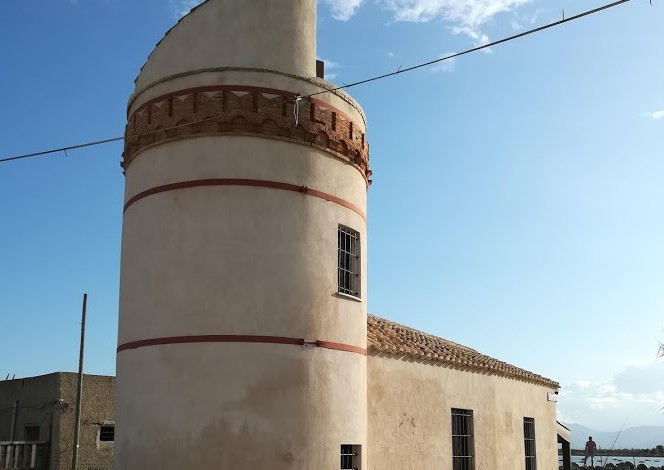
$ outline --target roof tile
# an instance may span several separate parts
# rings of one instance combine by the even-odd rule
[[[557,389],[560,385],[552,380],[482,354],[475,350],[464,346],[390,321],[373,315],[369,315],[367,336],[369,352],[384,353],[395,355],[401,355],[416,359],[444,364],[449,364],[456,367],[462,366],[481,373],[488,373]]]

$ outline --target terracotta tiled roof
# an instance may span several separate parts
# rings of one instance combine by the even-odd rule
[[[368,348],[370,353],[380,354],[381,353],[398,356],[404,356],[424,361],[430,361],[477,372],[493,374],[509,378],[538,384],[547,387],[555,389],[559,388],[559,384],[554,381],[482,354],[470,348],[369,314],[368,321]]]

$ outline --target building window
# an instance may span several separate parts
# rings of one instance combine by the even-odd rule
[[[534,418],[524,418],[524,434],[525,456],[525,470],[536,470],[536,451],[535,428],[535,423]]]
[[[361,284],[360,269],[361,265],[360,254],[360,236],[359,232],[339,224],[338,231],[338,292],[344,294],[359,298],[361,297],[360,288]]]
[[[24,430],[24,441],[31,442],[39,441],[40,435],[40,427],[38,426],[26,426]]]
[[[102,442],[113,442],[114,440],[114,425],[103,425],[100,427],[99,436],[99,441]]]
[[[340,470],[360,470],[361,452],[361,446],[357,445],[341,445],[341,449],[340,458],[341,458],[340,465]]]
[[[474,461],[474,443],[473,414],[473,410],[452,409],[451,415],[452,419],[452,440],[453,470],[474,470],[475,466]]]

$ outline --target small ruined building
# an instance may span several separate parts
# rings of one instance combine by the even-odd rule
[[[35,377],[0,381],[0,469],[37,470],[71,470],[74,447],[74,433],[78,374],[61,372]],[[78,465],[80,470],[112,470],[114,439],[115,377],[84,375]]]

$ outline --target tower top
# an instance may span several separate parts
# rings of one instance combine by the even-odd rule
[[[228,68],[237,69],[265,69],[310,78],[316,76],[316,0],[249,1],[245,0],[206,0],[177,22],[156,46],[135,81],[137,91],[165,78],[183,74]]]

